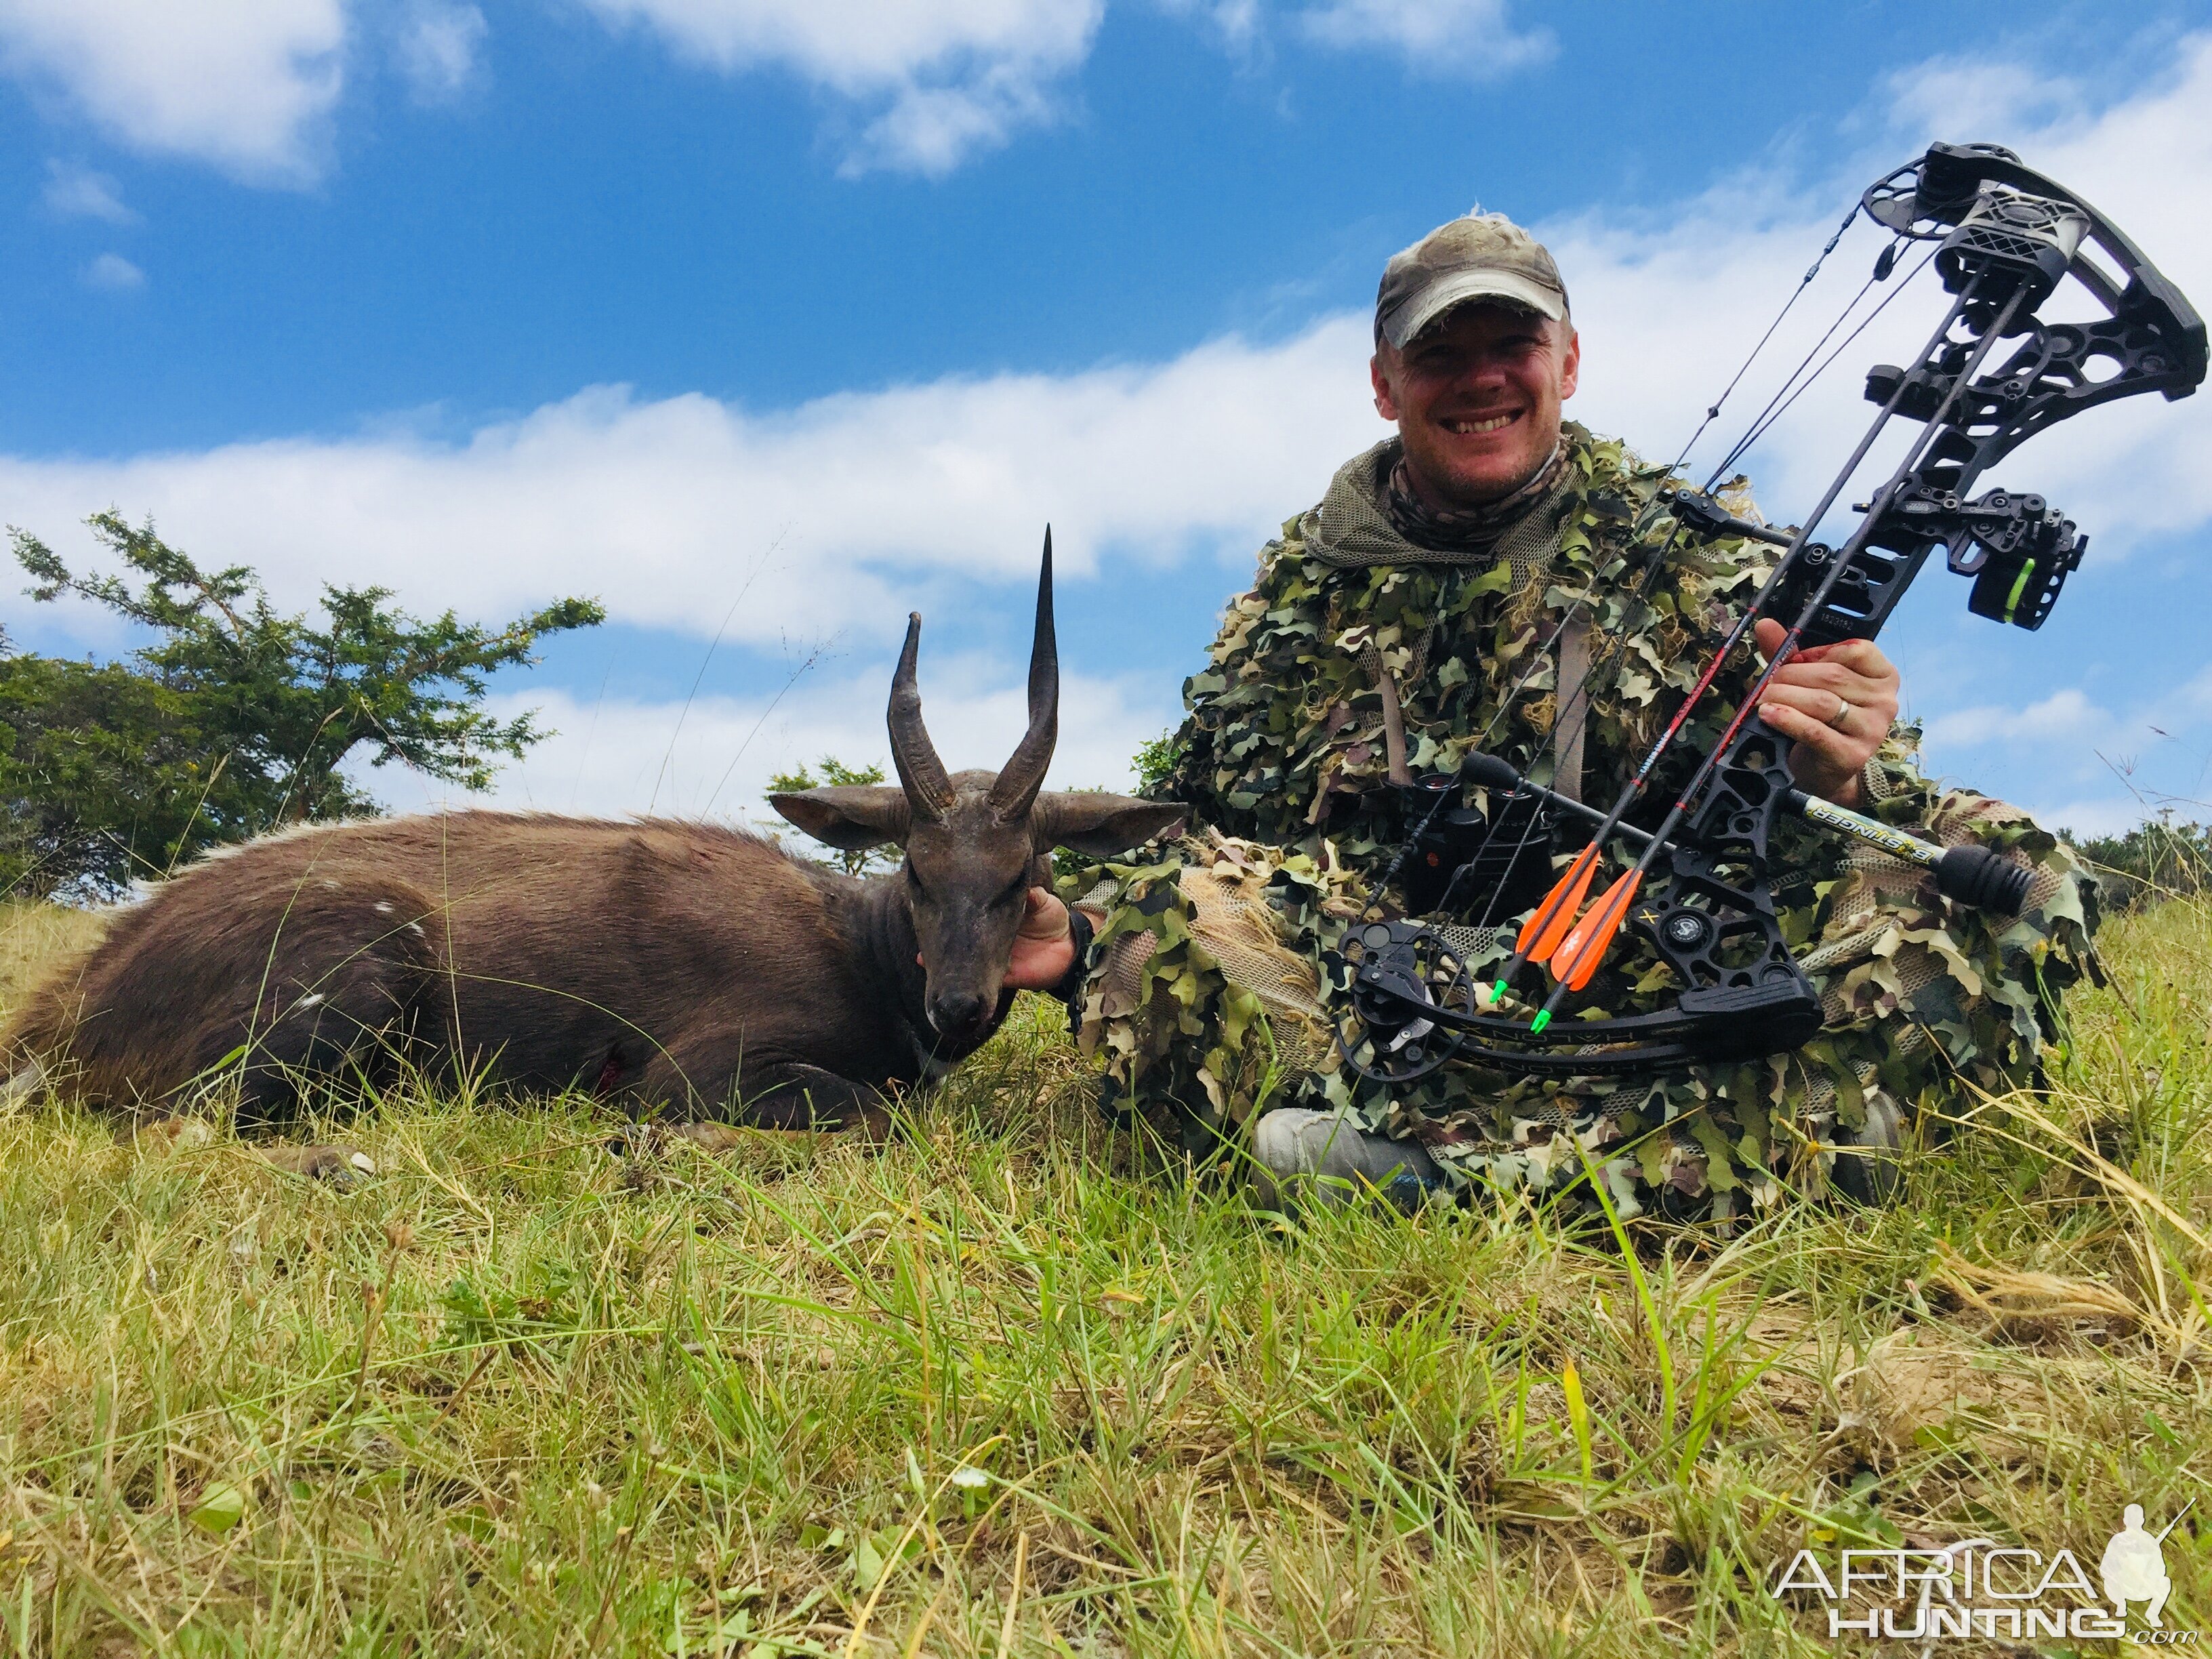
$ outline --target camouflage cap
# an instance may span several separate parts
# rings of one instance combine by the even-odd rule
[[[1451,307],[1472,300],[1492,300],[1533,311],[1554,321],[1566,318],[1567,296],[1553,258],[1528,233],[1501,215],[1468,215],[1443,225],[1389,259],[1378,289],[1376,320],[1376,336],[1398,349]]]

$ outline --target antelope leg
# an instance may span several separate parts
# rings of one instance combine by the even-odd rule
[[[726,1121],[753,1128],[787,1131],[826,1131],[858,1127],[877,1141],[887,1137],[890,1123],[883,1097],[872,1086],[801,1061],[745,1059],[741,1066],[725,1060],[719,1066],[678,1044],[652,1062],[641,1079],[641,1095],[672,1103],[673,1118]]]
[[[374,1174],[375,1165],[366,1155],[356,1149],[343,1145],[317,1145],[264,1146],[255,1149],[262,1158],[280,1170],[327,1183],[342,1191],[351,1188],[363,1176]]]

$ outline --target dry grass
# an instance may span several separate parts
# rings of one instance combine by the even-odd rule
[[[98,913],[54,904],[0,903],[0,1009],[12,1009],[60,961],[89,948],[104,932],[104,920]]]
[[[2114,927],[2115,991],[2082,997],[2047,1095],[1978,1104],[1950,1151],[1915,1164],[1908,1202],[1880,1214],[1798,1209],[1723,1243],[1679,1231],[1640,1237],[1632,1264],[1607,1234],[1517,1211],[1340,1220],[1285,1233],[1109,1137],[1084,1103],[1088,1083],[1043,1009],[968,1066],[891,1150],[767,1137],[720,1158],[678,1145],[617,1159],[588,1105],[392,1097],[349,1129],[383,1173],[347,1195],[276,1174],[228,1140],[126,1144],[85,1116],[39,1110],[0,1120],[0,1651],[108,1653],[1644,1654],[1832,1652],[1814,1610],[1763,1588],[1798,1547],[1986,1535],[2094,1559],[2129,1500],[2163,1525],[2212,1474],[2202,1284],[2212,1224],[2212,911],[2175,902]],[[2212,1585],[2195,1528],[2207,1502],[2167,1540],[2172,1626],[2197,1624]],[[5,995],[82,921],[20,910],[0,940]]]

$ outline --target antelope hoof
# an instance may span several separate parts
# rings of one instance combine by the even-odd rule
[[[613,1158],[649,1160],[665,1154],[678,1142],[688,1143],[709,1155],[727,1152],[745,1143],[746,1131],[719,1121],[689,1121],[675,1123],[643,1120],[614,1133],[604,1142],[605,1150]]]
[[[326,1183],[337,1191],[346,1191],[377,1171],[374,1162],[357,1149],[340,1145],[298,1146],[260,1148],[260,1156],[275,1169],[294,1175]]]
[[[671,1132],[674,1138],[689,1142],[708,1154],[727,1152],[755,1139],[752,1132],[718,1121],[692,1121],[672,1127]]]
[[[194,1150],[211,1145],[216,1138],[214,1128],[204,1120],[192,1117],[169,1117],[141,1123],[133,1129],[133,1139],[140,1146],[168,1151]]]

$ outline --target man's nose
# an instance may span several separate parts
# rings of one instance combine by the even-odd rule
[[[1470,387],[1491,387],[1504,385],[1509,379],[1505,359],[1492,356],[1474,357],[1464,363],[1455,378],[1462,386]]]

